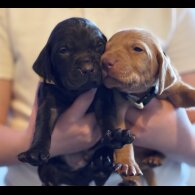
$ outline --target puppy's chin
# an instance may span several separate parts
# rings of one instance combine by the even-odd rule
[[[80,72],[76,71],[78,72],[74,71],[76,72],[71,72],[71,74],[67,75],[65,78],[62,82],[64,87],[69,90],[76,90],[83,91],[88,90],[92,88],[96,88],[101,84],[102,80],[101,74],[99,73],[98,75],[98,72],[90,75],[84,75],[80,74]]]
[[[74,84],[70,82],[67,82],[65,88],[71,91],[84,91],[88,90],[92,88],[96,88],[98,87],[98,83],[94,82],[87,82]]]
[[[76,80],[72,81],[70,79],[68,80],[67,80],[65,84],[64,84],[66,89],[73,91],[80,91],[80,92],[89,90],[93,88],[98,88],[96,87],[100,86],[101,82],[101,79],[91,80],[93,79],[79,80],[76,82],[74,81]]]
[[[120,80],[109,76],[105,76],[107,77],[104,77],[103,81],[104,85],[108,88],[114,88],[122,92],[129,93],[141,93],[146,91],[147,89],[146,85],[141,83],[133,82],[126,82],[126,80]]]
[[[111,77],[108,76],[104,78],[103,81],[104,85],[108,88],[120,88],[122,84],[117,80]]]

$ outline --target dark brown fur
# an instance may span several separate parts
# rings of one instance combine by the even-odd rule
[[[59,185],[63,184],[78,185],[87,185],[94,180],[97,185],[103,185],[113,171],[112,157],[113,149],[120,148],[126,143],[131,143],[134,138],[127,130],[124,134],[119,130],[115,130],[115,126],[113,126],[112,121],[116,113],[115,104],[113,101],[113,92],[101,85],[102,79],[100,64],[100,59],[105,49],[106,38],[103,34],[93,23],[86,19],[82,18],[70,18],[60,23],[55,27],[50,36],[46,45],[41,52],[33,66],[36,73],[43,78],[38,90],[38,111],[36,120],[36,124],[34,136],[31,146],[26,152],[19,154],[19,160],[35,166],[39,166],[38,170],[40,178],[44,185]],[[82,167],[77,167],[73,164],[66,164],[67,156],[60,156],[49,159],[49,152],[52,132],[57,121],[60,116],[74,101],[78,96],[93,88],[98,88],[95,98],[88,112],[95,112],[97,120],[102,130],[102,138],[98,144],[84,153],[87,155],[83,159]],[[113,130],[107,135],[107,130]]]

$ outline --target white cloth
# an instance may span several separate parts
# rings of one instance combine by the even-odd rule
[[[13,116],[9,121],[9,125],[16,129],[24,129],[27,125],[33,102],[38,80],[38,76],[32,71],[32,65],[41,50],[45,44],[52,30],[57,23],[67,18],[76,16],[88,18],[96,23],[99,28],[103,31],[108,38],[117,31],[126,28],[138,27],[150,30],[160,38],[165,49],[175,67],[181,72],[189,71],[195,69],[195,58],[194,54],[195,48],[195,13],[190,9],[147,8],[143,9],[131,8],[62,8],[58,9],[50,8],[45,9],[41,8],[37,9],[26,8],[20,9],[17,8],[7,9],[0,8],[0,78],[5,79],[14,79],[13,96],[11,107],[13,112]],[[16,165],[9,168],[7,180],[10,185],[39,185],[38,177],[35,174],[34,168],[30,169],[28,165]],[[178,180],[179,176],[175,173],[175,179],[173,179],[175,185],[180,185]],[[171,173],[175,168],[174,162],[172,167],[168,167],[166,171]],[[164,181],[166,183],[166,176]]]

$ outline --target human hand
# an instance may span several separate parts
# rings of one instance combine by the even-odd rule
[[[195,107],[191,108],[190,108],[186,110],[189,118],[191,122],[191,123],[195,124]]]
[[[91,147],[100,139],[101,135],[99,128],[97,125],[95,117],[93,113],[86,114],[86,112],[93,101],[96,90],[92,89],[78,97],[74,102],[60,117],[55,126],[51,139],[50,155],[53,156],[64,154],[76,153],[80,151],[85,150]],[[33,135],[34,131],[36,114],[37,110],[37,101],[36,99],[33,106],[33,110],[31,115],[28,128],[28,139],[32,142]]]
[[[101,135],[101,133],[96,121],[94,113],[92,113],[86,114],[86,112],[93,101],[96,90],[92,89],[78,97],[68,110],[65,111],[58,120],[53,133],[51,141],[51,150],[50,148],[51,155],[68,154],[82,151],[88,149],[94,145],[100,139]]]
[[[192,157],[195,151],[195,133],[189,120],[185,109],[181,108],[175,108],[172,104],[167,101],[163,100],[154,99],[142,110],[138,110],[130,106],[126,115],[127,124],[127,128],[131,129],[136,136],[134,143],[135,145],[160,151],[166,154],[177,158],[177,160],[185,161],[190,163],[194,163],[195,159]]]

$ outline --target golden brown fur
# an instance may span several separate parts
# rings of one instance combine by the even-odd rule
[[[153,86],[157,86],[157,98],[162,99],[167,99],[177,107],[188,107],[195,106],[195,89],[182,81],[181,80],[178,73],[172,66],[168,57],[164,53],[156,37],[147,31],[139,29],[132,29],[121,31],[113,35],[107,44],[105,52],[102,57],[103,74],[104,78],[104,84],[109,88],[117,89],[117,91],[123,92],[141,97]],[[132,144],[128,144],[121,149],[115,151],[115,162],[123,164],[116,170],[122,174],[127,173],[127,175],[140,175],[140,170],[134,158],[134,152]],[[128,102],[124,100],[120,97],[120,93],[114,97],[120,106],[118,106],[118,111],[120,114],[120,109],[126,109]],[[150,176],[148,180],[150,185],[155,185],[155,181],[150,179],[153,174],[154,173],[150,172],[145,177]],[[134,180],[138,181],[136,177],[123,176],[123,180]],[[118,126],[124,128],[125,124],[124,118],[119,120]],[[139,158],[139,163],[142,161]]]

